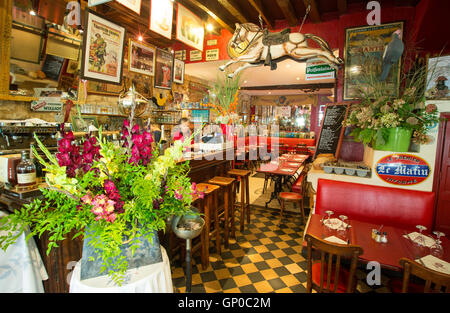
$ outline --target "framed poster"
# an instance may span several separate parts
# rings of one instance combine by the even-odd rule
[[[129,42],[129,71],[147,75],[152,76],[154,75],[155,57],[155,48],[146,45],[141,43],[136,42],[130,39]]]
[[[96,117],[94,116],[81,116],[81,118],[78,116],[72,116],[72,128],[74,132],[88,132],[91,125],[98,129],[98,122]]]
[[[88,81],[87,84],[87,93],[89,94],[110,95],[118,96],[124,87],[121,85],[110,84],[102,82],[94,81]]]
[[[177,3],[177,8],[176,39],[198,50],[203,51],[204,35],[204,28],[202,20],[194,14],[189,10],[179,3]]]
[[[141,0],[116,0],[116,1],[124,6],[140,15],[141,7]]]
[[[346,29],[346,40],[344,54],[345,62],[344,85],[344,91],[343,100],[349,100],[356,99],[358,95],[358,89],[364,84],[364,80],[371,76],[379,77],[382,70],[382,60],[386,45],[392,40],[392,34],[399,29],[403,32],[403,22],[395,22],[393,23],[353,28]],[[391,91],[389,95],[397,97],[399,92],[399,87],[401,67],[401,58],[398,63],[393,65],[389,75],[386,80],[386,89]]]
[[[439,100],[446,99],[450,99],[450,92],[449,88],[450,84],[450,55],[446,56],[432,57],[427,58],[427,76],[425,92],[426,98],[431,99]]]
[[[92,7],[100,4],[106,3],[111,1],[113,0],[88,0],[88,7]]]
[[[184,61],[178,60],[179,59],[174,59],[174,76],[173,81],[176,83],[182,84],[184,83],[185,65]]]
[[[122,70],[125,39],[126,32],[125,28],[109,21],[87,10],[86,17],[86,28],[83,40],[81,75],[82,79],[92,80],[120,85],[122,81]]]
[[[152,1],[151,0],[149,29],[171,40],[172,31],[173,11],[173,1],[169,0],[158,0],[156,1]]]
[[[154,88],[171,89],[172,87],[172,79],[173,75],[172,75],[174,59],[172,54],[166,50],[156,49],[155,75],[154,84]]]

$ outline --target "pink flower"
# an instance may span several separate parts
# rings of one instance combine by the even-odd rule
[[[140,126],[137,124],[133,126],[132,130],[131,130],[133,134],[138,133],[140,130]]]
[[[146,131],[144,131],[142,135],[143,135],[143,139],[146,144],[149,144],[153,142],[152,134]]]
[[[130,126],[130,121],[127,119],[125,119],[123,125],[124,129],[125,128]]]
[[[437,106],[434,104],[428,104],[426,107],[426,112],[429,114],[435,112],[437,110]]]
[[[177,190],[175,192],[174,190],[174,195],[177,200],[182,200],[183,198],[183,196],[181,192]]]
[[[116,218],[116,214],[113,213],[109,215],[106,219],[107,221],[112,223],[114,222]]]
[[[83,144],[83,150],[86,151],[90,151],[93,147],[93,145],[90,140],[86,140]]]
[[[58,162],[60,166],[68,166],[72,163],[70,161],[70,157],[69,153],[58,153],[57,156]]]
[[[132,136],[132,140],[135,145],[139,147],[142,147],[143,143],[144,136],[140,134],[133,134]]]
[[[141,153],[142,157],[146,158],[150,158],[152,155],[152,151],[150,146],[145,146],[141,149],[143,150],[140,150],[140,155]]]
[[[109,194],[115,192],[117,189],[113,181],[109,180],[105,180],[104,184],[104,188],[107,193]]]
[[[87,204],[91,204],[92,202],[92,197],[90,193],[88,193],[81,198],[81,199],[83,203]]]
[[[59,152],[63,153],[68,152],[71,148],[71,141],[68,139],[64,138],[60,140],[59,140],[58,144],[58,148]]]

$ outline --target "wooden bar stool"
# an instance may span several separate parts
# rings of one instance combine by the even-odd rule
[[[294,209],[297,202],[298,203],[300,207],[302,218],[303,223],[305,223],[305,217],[303,205],[303,197],[301,194],[292,192],[282,192],[278,195],[281,201],[281,205],[280,220],[282,219],[284,210],[285,208],[285,202],[292,202],[294,205]]]
[[[247,223],[250,223],[250,211],[249,188],[249,177],[252,171],[246,170],[234,169],[227,172],[229,176],[237,177],[235,178],[242,183],[240,189],[241,197],[241,202],[234,204],[240,207],[241,211],[240,218],[240,231],[244,231],[245,215],[245,211],[247,215]]]
[[[203,251],[202,256],[202,267],[204,271],[209,265],[209,255],[210,239],[215,235],[216,242],[215,243],[217,253],[221,255],[221,239],[220,234],[218,214],[217,205],[217,200],[218,192],[221,188],[219,186],[205,183],[201,183],[197,185],[197,190],[204,193],[203,210],[205,222],[204,230],[202,232],[202,247]],[[214,227],[213,229],[212,224]]]
[[[229,248],[229,235],[231,229],[231,234],[233,238],[235,238],[234,215],[234,210],[235,188],[235,179],[233,178],[216,176],[207,182],[207,183],[220,186],[224,192],[224,201],[223,210],[219,211],[219,221],[223,216],[224,220],[224,244],[226,248]]]

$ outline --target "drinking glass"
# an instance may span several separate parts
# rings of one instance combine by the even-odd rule
[[[340,215],[339,217],[342,222],[342,224],[341,225],[343,230],[345,231],[347,228],[345,224],[346,224],[346,219],[347,221],[348,217],[344,215]]]
[[[431,254],[437,257],[442,257],[443,255],[443,246],[442,248],[440,237],[446,236],[445,235],[443,232],[435,231],[432,233],[435,234],[437,238],[435,241],[435,242],[431,248],[430,246],[430,250]]]
[[[425,241],[422,232],[423,231],[427,229],[426,227],[421,225],[417,225],[416,228],[419,229],[419,235],[415,238],[414,242],[419,246],[425,246]]]
[[[335,213],[333,212],[334,211],[328,210],[324,212],[328,215],[328,216],[327,220],[323,223],[328,227],[330,227],[330,220],[331,216]]]

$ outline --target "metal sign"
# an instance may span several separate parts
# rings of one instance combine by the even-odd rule
[[[328,64],[321,60],[317,59],[313,59],[307,61],[306,65],[305,80],[313,80],[330,79],[334,79],[335,77],[335,70]]]
[[[413,185],[421,183],[427,179],[430,175],[431,169],[428,163],[423,159],[415,155],[407,154],[392,154],[387,156],[386,156],[379,160],[376,165],[376,173],[380,179],[388,183],[396,185]]]

